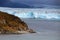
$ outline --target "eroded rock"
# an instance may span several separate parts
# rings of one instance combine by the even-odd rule
[[[29,29],[27,24],[19,18],[16,16],[3,12],[0,11],[0,33],[5,33],[3,34],[8,33],[36,33],[31,29]]]

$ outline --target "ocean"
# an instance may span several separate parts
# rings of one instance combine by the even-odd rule
[[[21,19],[26,22],[29,27],[30,28],[34,30],[35,32],[36,30],[36,33],[32,33],[22,34],[5,34],[7,35],[3,34],[5,35],[0,35],[0,40],[60,40],[60,21],[56,20],[55,21],[53,20],[46,20],[34,19]]]

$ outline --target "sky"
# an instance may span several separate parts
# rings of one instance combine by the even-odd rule
[[[7,6],[4,7],[16,7],[16,8],[60,8],[60,0],[0,0],[0,5],[2,7],[2,6],[7,5]],[[8,4],[8,5],[7,4]]]

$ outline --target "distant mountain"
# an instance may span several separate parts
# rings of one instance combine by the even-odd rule
[[[21,3],[12,2],[8,0],[0,0],[0,7],[6,7],[17,8],[31,8],[31,6]]]

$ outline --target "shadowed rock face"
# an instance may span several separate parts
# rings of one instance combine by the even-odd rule
[[[3,12],[0,11],[0,33],[34,33],[34,31],[33,30],[28,28],[27,24],[19,18],[13,15]]]

